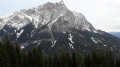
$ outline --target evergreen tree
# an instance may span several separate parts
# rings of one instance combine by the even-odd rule
[[[84,67],[84,63],[82,54],[80,53],[78,53],[77,58],[76,62],[77,60],[77,66],[80,67]]]
[[[102,49],[98,49],[97,57],[96,62],[97,60],[97,67],[102,67],[106,66],[105,63],[105,53]]]
[[[51,67],[52,67],[52,59],[50,55],[48,57],[48,66]]]
[[[91,67],[97,67],[97,61],[98,63],[97,59],[97,55],[95,50],[92,50],[91,57]]]
[[[29,50],[28,52],[27,59],[27,63],[28,67],[33,67],[33,63],[32,59],[33,61],[33,56],[32,51]]]
[[[43,58],[42,51],[40,47],[41,46],[38,46],[37,51],[36,58],[37,56],[36,62],[37,60],[37,65],[40,67],[42,67],[43,62]]]
[[[1,42],[0,43],[0,67],[10,67],[10,63],[8,54],[6,52],[5,48]]]
[[[40,62],[37,61],[38,57],[36,49],[34,48],[32,52],[32,56],[31,60],[32,58],[32,63],[33,65],[31,66],[39,67],[38,64]]]
[[[64,59],[65,63],[65,66],[63,67],[70,67],[71,65],[71,58],[68,50],[67,52],[66,50]]]
[[[45,57],[44,55],[43,63],[43,67],[49,67],[49,59],[47,55]]]
[[[25,51],[21,51],[21,65],[19,66],[24,67],[28,67],[29,63],[28,62],[28,56],[26,52]]]
[[[116,67],[120,67],[120,58],[119,58],[117,59],[116,60]]]
[[[16,53],[15,48],[9,39],[8,39],[5,44],[6,53],[7,53],[9,58],[10,64],[11,67],[16,67],[17,65],[17,57]]]
[[[51,62],[53,62],[53,66],[51,67],[57,67],[58,63],[58,57],[56,53],[55,53],[53,57],[53,61]]]
[[[22,63],[21,62],[22,58],[21,55],[21,51],[17,43],[15,47],[16,56],[17,60],[16,61],[17,67],[21,67]]]
[[[88,55],[87,53],[84,57],[84,59],[85,67],[91,67],[91,61],[89,53]],[[93,66],[94,66],[94,65],[93,64]]]
[[[65,59],[64,61],[65,56],[64,55],[64,51],[61,51],[59,58],[59,67],[64,67],[65,65],[64,66],[65,63]]]
[[[113,55],[111,51],[107,51],[109,52],[106,52],[106,58],[105,56],[106,62],[106,67],[114,67],[114,63],[115,65]]]
[[[72,65],[70,66],[74,67],[77,67],[76,56],[74,49],[72,52]]]

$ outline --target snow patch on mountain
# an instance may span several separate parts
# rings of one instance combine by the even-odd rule
[[[35,46],[38,47],[39,46],[41,42],[40,42]]]
[[[66,32],[62,32],[65,34],[66,34]]]
[[[69,42],[70,49],[74,49],[73,45],[70,43]]]
[[[97,40],[97,41],[101,43],[103,42],[98,39]]]
[[[19,48],[23,49],[26,47],[22,46]]]
[[[94,33],[100,33],[96,31],[98,30],[93,30]]]
[[[34,30],[32,30],[30,38],[31,36],[32,38],[34,34]]]
[[[4,32],[7,32],[5,31],[7,30],[3,29]]]
[[[105,43],[104,47],[108,46],[106,45]]]
[[[50,47],[54,47],[57,41],[56,39],[53,43],[54,44]]]
[[[30,20],[32,21],[33,17],[29,16],[24,13],[20,12],[25,16],[23,17],[26,17]]]
[[[24,30],[23,29],[19,32],[21,33],[17,33],[17,38],[19,38],[19,37],[23,32]]]
[[[91,38],[94,43],[98,43],[92,36]]]
[[[4,15],[6,16],[3,15],[1,16],[0,17],[0,30],[4,27],[11,17],[13,15]]]
[[[73,41],[73,37],[70,33],[69,35],[69,38],[67,39],[69,39],[71,43],[69,43],[70,48],[73,49],[74,48],[72,44],[75,43]]]
[[[113,51],[113,47],[110,47],[110,50]]]
[[[73,43],[74,43],[72,39],[74,37],[70,34],[69,33],[69,38],[68,38],[72,44]]]
[[[0,15],[0,18],[6,18],[12,15],[13,14],[8,14],[10,15]]]

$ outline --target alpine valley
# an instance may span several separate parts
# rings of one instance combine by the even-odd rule
[[[0,40],[4,42],[8,36],[12,42],[13,43],[15,44],[17,42],[21,48],[22,50],[26,50],[26,51],[37,47],[40,46],[42,50],[43,53],[48,54],[52,54],[55,52],[59,53],[62,50],[68,50],[70,51],[75,50],[76,52],[80,52],[84,54],[84,53],[88,53],[93,49],[97,50],[97,49],[101,48],[105,50],[109,50],[113,51],[114,55],[118,56],[120,52],[120,38],[118,38],[112,35],[100,30],[96,30],[92,25],[92,24],[88,22],[84,15],[81,13],[74,12],[69,10],[65,5],[63,1],[55,3],[53,3],[48,2],[48,3],[42,5],[35,8],[28,9],[24,9],[17,12],[14,12],[13,14],[5,16],[0,16]]]

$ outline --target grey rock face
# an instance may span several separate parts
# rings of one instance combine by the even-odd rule
[[[18,42],[21,47],[21,49],[26,50],[26,51],[30,49],[37,48],[35,47],[41,46],[43,53],[51,54],[55,52],[59,52],[62,50],[70,50],[70,52],[73,48],[76,52],[87,53],[88,53],[92,50],[90,49],[97,49],[101,47],[106,50],[112,50],[112,51],[117,53],[118,54],[114,54],[118,56],[119,51],[120,53],[120,48],[119,43],[120,45],[120,39],[113,36],[107,33],[100,30],[96,30],[92,25],[92,24],[88,22],[84,15],[80,13],[70,11],[65,5],[61,0],[61,2],[55,3],[51,3],[49,2],[43,5],[39,6],[35,8],[28,9],[24,9],[7,16],[0,16],[0,40],[2,40],[4,42],[9,35],[10,40],[14,43]]]
[[[58,21],[57,20],[61,18],[61,20],[66,21],[70,24],[69,25],[68,27],[72,27],[80,30],[85,30],[92,31],[92,32],[96,31],[92,25],[87,21],[83,14],[70,11],[65,5],[63,2],[53,3],[47,2],[49,3],[47,3],[36,8],[26,9],[18,11],[20,12],[15,12],[14,14],[4,17],[0,17],[0,29],[1,29],[6,25],[16,28],[16,30],[18,30],[25,26],[26,25],[30,23],[33,23],[36,29],[37,28],[42,27],[42,26],[47,24],[50,28],[51,28],[54,23]]]

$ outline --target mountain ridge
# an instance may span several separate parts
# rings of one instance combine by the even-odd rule
[[[120,38],[120,32],[107,32],[115,36]]]
[[[48,54],[52,54],[55,52],[59,52],[62,50],[67,50],[72,51],[73,49],[77,52],[85,53],[89,53],[92,49],[97,49],[102,47],[105,50],[110,50],[116,53],[115,54],[116,56],[120,55],[118,54],[120,50],[119,47],[120,49],[119,43],[120,45],[120,39],[109,34],[105,32],[100,30],[96,30],[90,22],[88,21],[87,20],[83,14],[81,13],[74,12],[69,10],[61,0],[61,2],[55,3],[51,3],[49,2],[41,6],[39,6],[35,8],[25,10],[25,9],[18,12],[15,12],[14,14],[4,18],[0,18],[0,37],[3,42],[4,42],[8,35],[13,44],[14,43],[18,42],[17,43],[20,45],[22,50],[26,50],[27,51],[36,47],[41,46],[42,50],[43,53]]]
[[[40,23],[40,21],[42,22],[43,21],[45,22],[41,24],[42,25],[43,24],[44,25],[44,24],[48,24],[46,22],[49,22],[50,19],[50,17],[45,16],[46,15],[44,12],[45,12],[45,10],[48,11],[47,13],[53,12],[51,13],[51,16],[53,13],[55,13],[55,15],[58,14],[57,16],[55,16],[53,15],[53,18],[51,24],[53,24],[56,21],[56,18],[54,18],[55,17],[59,18],[60,16],[64,16],[64,14],[66,14],[66,11],[67,11],[68,15],[70,15],[70,17],[68,16],[68,18],[64,17],[64,20],[66,20],[69,21],[70,20],[70,22],[72,23],[72,22],[75,22],[75,21],[73,21],[75,19],[72,17],[71,16],[77,16],[77,17],[82,18],[83,17],[83,19],[85,19],[85,21],[87,22],[86,18],[84,16],[83,14],[80,14],[80,13],[75,13],[75,12],[72,12],[64,4],[62,1],[57,3],[50,3],[49,1],[48,3],[45,4],[36,8],[28,9],[28,10],[26,10],[24,9],[19,11],[19,12],[14,12],[14,14],[13,15],[10,15],[8,17],[5,17],[5,21],[3,17],[2,18],[0,18],[1,20],[4,20],[4,21],[1,21],[1,22],[4,22],[2,26],[4,26],[6,24],[10,26],[10,25],[18,30],[28,24],[29,22],[33,22],[35,24],[36,28],[38,27],[38,24]],[[26,23],[20,23],[21,21],[18,21],[18,20],[20,20],[20,19],[26,19]],[[77,20],[77,18],[76,18],[76,24],[78,21],[82,21],[82,19],[81,20]],[[42,15],[44,15],[45,19],[48,19],[48,20],[44,20]],[[14,20],[13,23],[12,22],[10,23],[8,20],[11,20],[11,21]],[[20,24],[15,23],[16,21],[21,24]],[[14,17],[15,19],[19,19],[15,21],[14,19]],[[50,14],[46,14],[50,16]],[[41,16],[37,15],[40,14]],[[73,18],[73,20],[70,20],[71,19]],[[1,30],[3,27],[1,27]],[[59,7],[59,9],[57,9]],[[49,9],[51,9],[50,11]],[[74,15],[72,15],[73,13]],[[60,15],[59,17],[58,15]],[[41,21],[40,19],[42,19]],[[49,24],[50,26],[52,26]],[[41,12],[41,13],[38,13]],[[71,13],[68,12],[71,12]],[[30,15],[29,15],[30,12]],[[23,22],[24,20],[22,21]],[[44,8],[42,9],[42,8]],[[45,8],[47,8],[45,9]],[[61,13],[59,14],[59,13]],[[11,17],[13,17],[11,18]],[[74,24],[74,25],[76,25]],[[89,25],[91,25],[89,24]],[[55,7],[54,7],[55,6]],[[48,7],[49,7],[49,8]],[[47,9],[47,10],[46,9]],[[42,13],[43,12],[43,13]],[[55,12],[56,12],[56,13]],[[71,14],[71,15],[70,14]],[[6,19],[7,18],[7,19]],[[83,21],[84,21],[84,20]],[[34,22],[33,21],[34,21]],[[88,30],[89,30],[89,29]]]

